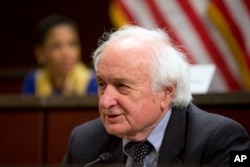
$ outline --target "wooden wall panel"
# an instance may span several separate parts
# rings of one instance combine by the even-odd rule
[[[1,111],[0,120],[0,164],[40,164],[42,161],[43,145],[42,147],[43,129],[43,117],[41,111],[37,110],[28,111],[27,109],[21,110],[15,109],[17,110],[11,110]]]
[[[79,109],[75,109],[70,108],[66,109],[51,109],[48,111],[47,120],[47,134],[46,149],[46,153],[47,151],[45,162],[50,164],[53,163],[60,163],[62,160],[67,150],[69,135],[70,137],[70,133],[74,127],[81,124],[85,122],[93,119],[99,116],[99,113],[97,109],[83,109],[85,108]]]

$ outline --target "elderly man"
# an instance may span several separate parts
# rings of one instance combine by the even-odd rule
[[[183,54],[172,45],[166,33],[161,30],[150,30],[134,26],[126,26],[109,35],[103,35],[108,38],[94,51],[93,57],[98,85],[99,106],[100,118],[91,121],[77,127],[73,130],[70,138],[68,152],[63,161],[63,166],[82,166],[95,160],[101,155],[98,160],[109,160],[109,162],[103,162],[101,166],[105,165],[103,164],[131,167],[147,166],[145,167],[168,166],[225,166],[229,164],[229,157],[230,151],[250,150],[250,141],[247,133],[242,126],[230,119],[203,111],[190,102],[192,98],[189,88],[189,65]]]

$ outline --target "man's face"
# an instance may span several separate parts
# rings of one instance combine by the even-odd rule
[[[149,72],[150,64],[150,58],[145,50],[139,45],[130,40],[123,40],[118,43],[114,43],[107,47],[101,54],[102,54],[97,65],[98,94],[99,96],[99,109],[101,118],[108,133],[124,138],[129,138],[135,140],[141,140],[145,139],[162,117],[168,108],[169,107],[170,99],[168,99],[168,104],[166,108],[166,101],[163,97],[165,91],[154,93],[151,88],[151,84]]]

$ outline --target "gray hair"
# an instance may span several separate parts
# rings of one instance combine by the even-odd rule
[[[160,29],[147,29],[137,26],[127,25],[112,33],[103,33],[103,39],[100,39],[99,42],[100,46],[94,51],[92,56],[94,64],[95,70],[99,67],[97,66],[100,56],[102,52],[107,46],[121,38],[131,38],[140,42],[145,46],[147,53],[151,54],[152,62],[150,69],[151,82],[152,90],[156,92],[170,86],[175,85],[176,89],[172,102],[172,106],[179,107],[184,107],[188,105],[192,99],[189,83],[189,64],[185,56],[181,51],[174,47],[169,38],[166,32]]]

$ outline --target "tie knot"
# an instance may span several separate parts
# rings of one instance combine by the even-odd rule
[[[147,141],[143,141],[145,142],[131,142],[126,145],[126,149],[128,153],[133,159],[135,161],[142,161],[153,149],[153,147],[151,143]]]

